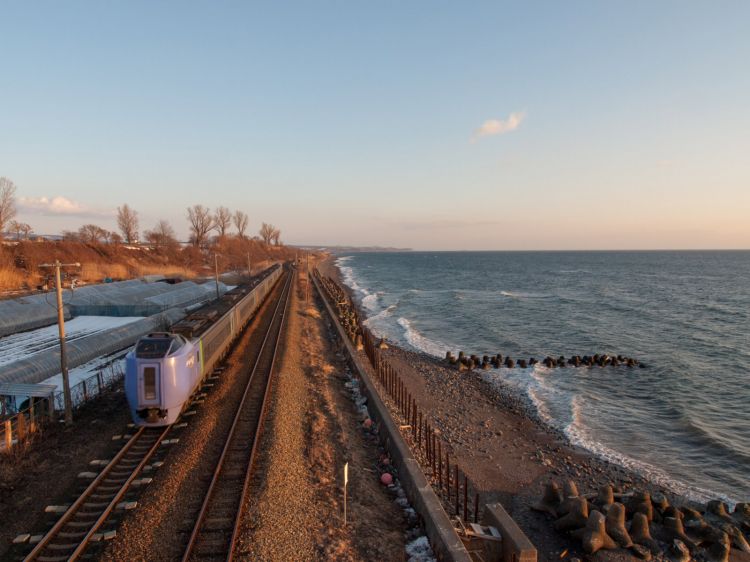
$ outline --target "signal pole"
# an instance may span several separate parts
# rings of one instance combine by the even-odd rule
[[[67,362],[66,343],[64,319],[64,311],[62,295],[61,270],[62,267],[80,267],[80,263],[63,264],[58,259],[52,264],[42,264],[38,267],[55,268],[56,290],[58,319],[61,369],[63,384],[64,405],[65,415],[64,413],[65,424],[69,425],[73,423],[72,410],[72,403]]]
[[[215,253],[215,272],[216,290],[217,300],[220,299],[219,282],[218,261],[218,254]]]

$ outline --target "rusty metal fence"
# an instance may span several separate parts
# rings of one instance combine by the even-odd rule
[[[332,279],[322,276],[316,268],[314,274],[324,288],[327,298],[338,312],[339,319],[357,350],[364,353],[376,374],[376,381],[381,391],[381,395],[399,424],[402,435],[411,448],[436,493],[441,499],[448,512],[460,517],[467,522],[473,520],[476,524],[481,518],[480,492],[454,457],[450,446],[441,439],[430,411],[419,404],[402,375],[386,358],[380,346],[382,339],[375,337],[369,329],[362,324],[358,312],[345,291]]]

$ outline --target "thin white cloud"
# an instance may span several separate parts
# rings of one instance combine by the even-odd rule
[[[20,211],[32,214],[38,214],[48,216],[65,216],[88,217],[107,217],[113,214],[111,211],[103,211],[90,208],[77,202],[62,196],[49,197],[43,196],[41,197],[20,197],[18,206]]]
[[[475,142],[483,137],[499,135],[511,132],[518,128],[525,118],[525,112],[512,112],[506,120],[491,119],[484,122],[479,128],[475,130],[470,141]]]

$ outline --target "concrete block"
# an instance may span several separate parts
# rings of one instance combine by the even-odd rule
[[[70,506],[69,503],[65,505],[48,505],[44,508],[46,513],[51,513],[60,514],[65,513]]]
[[[37,544],[42,540],[43,536],[42,534],[38,534],[36,535],[32,535],[29,540],[29,544]]]
[[[176,429],[184,428],[188,426],[188,424],[187,422],[183,422],[172,426]]]
[[[179,439],[177,438],[173,438],[175,439],[166,439],[161,442],[162,445],[170,445],[175,444],[179,442]]]
[[[197,412],[194,410],[188,410],[190,411],[186,411],[180,416],[183,417],[189,417],[195,415]]]
[[[112,440],[113,441],[121,440],[124,437],[120,434],[116,435],[113,435]]]
[[[137,501],[124,501],[117,504],[116,507],[117,510],[128,510],[135,509],[138,505]]]
[[[12,542],[14,544],[24,544],[30,541],[31,535],[27,533],[28,534],[21,534],[15,537]]]
[[[92,466],[96,466],[103,467],[109,464],[110,460],[108,459],[93,459],[95,460],[90,461],[89,465]]]
[[[98,474],[94,472],[90,472],[86,471],[87,472],[82,472],[78,473],[77,477],[80,479],[88,479],[92,480],[96,478]]]
[[[502,537],[502,562],[537,562],[537,550],[531,542],[506,511],[500,503],[494,503],[485,505],[483,520],[483,524],[496,527],[499,531]]]
[[[157,468],[161,467],[164,463],[162,461],[159,461],[152,463],[151,467]]]

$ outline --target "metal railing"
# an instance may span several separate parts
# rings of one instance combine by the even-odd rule
[[[58,414],[64,410],[64,397],[62,391],[57,391],[51,398],[30,398],[28,407],[14,414],[5,417],[0,424],[0,451],[8,453],[15,447],[26,442],[46,424],[54,421],[58,418]],[[118,362],[109,365],[99,370],[94,374],[71,387],[71,396],[74,410],[116,384],[122,379],[124,374],[122,364]]]

